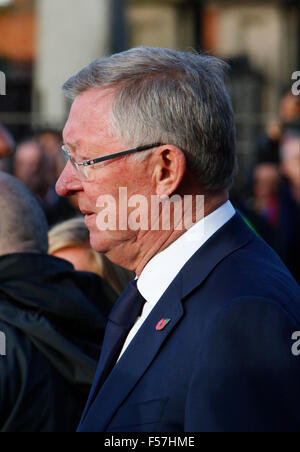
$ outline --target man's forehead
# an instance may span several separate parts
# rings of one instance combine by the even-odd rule
[[[80,141],[81,137],[87,134],[91,136],[97,134],[105,133],[111,125],[111,106],[113,98],[113,94],[112,90],[106,89],[95,89],[91,89],[77,96],[72,104],[69,116],[63,132],[64,141],[67,143],[76,146]]]

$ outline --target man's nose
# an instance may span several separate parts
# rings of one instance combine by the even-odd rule
[[[75,169],[70,162],[68,162],[60,176],[56,184],[56,191],[58,195],[65,197],[74,195],[78,192],[84,190],[81,182]]]

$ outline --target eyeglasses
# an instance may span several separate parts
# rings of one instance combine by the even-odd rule
[[[132,149],[113,154],[89,160],[82,161],[77,163],[72,156],[70,150],[64,144],[61,148],[63,152],[65,158],[67,162],[70,161],[72,165],[78,173],[81,179],[86,180],[92,180],[92,171],[97,164],[128,155],[135,153],[140,152],[158,147],[163,145],[160,143],[155,143],[150,145],[146,145]],[[101,167],[100,165],[97,167]]]

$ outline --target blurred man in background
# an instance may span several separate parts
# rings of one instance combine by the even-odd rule
[[[249,219],[257,231],[267,242],[271,247],[275,249],[300,284],[300,241],[299,237],[300,223],[300,97],[288,92],[282,99],[280,105],[279,120],[268,125],[266,134],[260,141],[257,158],[257,162],[253,170],[252,185],[251,189],[252,194],[247,200],[244,196],[240,196],[242,210]]]
[[[51,186],[54,186],[56,182],[58,176],[63,168],[64,161],[60,153],[57,152],[60,147],[62,143],[62,139],[61,135],[58,131],[50,129],[42,129],[35,134],[35,138],[42,148],[49,162],[47,175],[50,179]]]
[[[52,129],[42,129],[38,131],[37,130],[36,137],[37,141],[40,143],[44,150],[46,155],[50,158],[57,160],[59,155],[57,152],[62,142],[62,138],[60,132],[57,131]]]
[[[77,212],[70,202],[58,196],[55,190],[56,166],[56,160],[51,155],[47,155],[42,145],[35,138],[30,138],[18,144],[14,157],[14,175],[35,195],[46,215],[49,227],[59,222],[73,217]]]
[[[40,144],[31,137],[27,140],[22,142],[17,145],[14,160],[14,176],[20,180],[41,202],[44,199],[47,193],[49,186],[49,178],[47,169],[48,169],[49,162]]]
[[[37,141],[42,147],[44,152],[47,157],[49,162],[47,174],[50,178],[52,190],[52,197],[55,198],[56,194],[54,187],[59,176],[64,168],[65,162],[62,154],[58,152],[62,144],[62,138],[61,134],[58,130],[45,128],[47,129],[41,129],[36,132],[35,136]],[[72,209],[70,212],[70,218],[72,212],[75,216],[75,211],[78,212],[79,210],[78,204],[75,197],[70,197],[68,200],[71,205]],[[68,204],[64,203],[60,197],[60,204],[65,204],[64,207],[65,207],[64,212],[68,212],[70,210]],[[68,219],[68,215],[66,215],[65,218],[60,218],[60,222],[61,220]],[[55,220],[54,223],[58,223]]]
[[[0,432],[44,432],[71,431],[75,430],[88,395],[93,378],[103,336],[106,317],[111,308],[111,299],[116,298],[113,290],[99,277],[90,273],[75,272],[72,265],[65,261],[48,255],[47,222],[39,204],[20,181],[4,173],[0,173],[0,331],[6,338],[6,355],[0,357]]]
[[[283,135],[286,131],[295,128],[300,128],[300,96],[296,96],[291,93],[289,90],[282,98],[280,102],[278,118],[271,121],[267,124],[266,129],[259,139],[257,146],[257,164],[267,162],[279,164],[280,160],[280,146]]]
[[[258,215],[262,217],[270,228],[278,226],[279,220],[279,204],[278,195],[280,179],[280,174],[278,166],[275,164],[266,162],[259,165],[254,169],[254,208]]]
[[[282,176],[282,180],[280,190],[280,199],[281,203],[280,220],[281,226],[279,243],[282,249],[281,254],[287,265],[291,269],[300,285],[300,126],[299,129],[295,129],[285,133],[282,140],[280,153],[281,157],[280,169]]]
[[[281,145],[281,171],[282,175],[286,178],[289,183],[290,187],[291,196],[296,203],[300,204],[300,126],[299,129],[294,131],[289,132],[284,135]]]

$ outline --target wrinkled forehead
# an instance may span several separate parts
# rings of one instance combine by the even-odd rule
[[[71,107],[69,116],[63,131],[63,139],[65,143],[71,146],[80,146],[80,143],[86,141],[87,137],[90,140],[104,138],[111,135],[112,125],[112,105],[114,93],[112,89],[99,89],[93,88],[83,93],[76,97]]]

